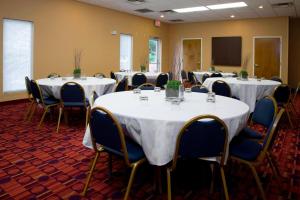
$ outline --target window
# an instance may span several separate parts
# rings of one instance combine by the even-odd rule
[[[3,22],[3,91],[8,92],[21,91],[26,89],[24,77],[27,76],[31,78],[32,76],[32,71],[33,35],[33,23],[28,21],[14,20],[8,19],[4,19]]]
[[[156,38],[151,38],[149,41],[149,71],[152,72],[160,72],[161,70],[160,62],[161,58],[160,44],[160,40]]]
[[[132,36],[130,35],[121,34],[120,37],[120,70],[123,71],[128,71],[132,70]]]

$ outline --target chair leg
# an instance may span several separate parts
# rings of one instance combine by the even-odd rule
[[[261,194],[262,199],[265,200],[266,200],[265,194],[261,183],[257,173],[255,167],[250,164],[247,165],[250,167],[250,168],[253,174],[259,190]]]
[[[108,164],[109,172],[109,176],[111,179],[112,175],[112,156],[109,152],[109,160]]]
[[[172,199],[171,188],[171,169],[167,169],[167,190],[168,200],[171,200]]]
[[[139,164],[137,163],[135,163],[132,168],[132,170],[130,176],[128,185],[126,191],[125,195],[124,200],[127,200],[128,199],[132,184],[135,176],[136,170],[138,168]]]
[[[211,184],[210,185],[210,189],[209,193],[212,194],[214,189],[214,185],[215,175],[215,165],[216,164],[212,163],[210,165],[212,173]]]
[[[265,154],[267,155],[267,158],[273,172],[277,180],[279,180],[280,176],[281,178],[280,172],[276,164],[275,165],[275,161],[270,153]]]
[[[59,109],[59,114],[57,126],[56,132],[58,133],[59,128],[61,120],[61,116],[63,111],[63,109],[61,106]]]
[[[224,171],[223,166],[220,166],[220,169],[222,181],[224,191],[225,197],[226,200],[229,200],[229,196],[227,186],[225,175]]]
[[[45,109],[39,124],[39,128],[41,126],[44,120],[45,116],[48,111],[49,107],[47,106]]]
[[[88,187],[89,184],[94,170],[98,159],[100,154],[100,152],[97,152],[95,157],[93,161],[93,163],[89,172],[89,174],[86,181],[83,191],[81,194],[83,195],[81,196],[85,196],[87,191]]]
[[[292,121],[291,122],[290,112],[287,110],[286,112],[290,125],[293,130],[294,127]]]
[[[90,110],[90,107],[89,107],[87,108],[86,109],[86,117],[85,128],[86,128],[89,122],[88,122]]]
[[[24,121],[26,121],[30,116],[33,104],[35,103],[32,101],[29,106],[24,118]]]
[[[161,173],[162,167],[160,166],[156,166],[155,169],[155,178],[154,176],[155,180],[155,185],[156,185],[155,189],[158,190],[159,194],[162,194],[162,187],[161,176],[162,178]]]
[[[30,115],[28,121],[31,121],[36,109],[37,105],[34,104],[33,106],[33,110],[32,110]]]

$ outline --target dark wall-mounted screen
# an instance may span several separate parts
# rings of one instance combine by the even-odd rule
[[[212,64],[214,65],[235,66],[241,66],[241,61],[242,41],[241,37],[213,37],[212,40]]]

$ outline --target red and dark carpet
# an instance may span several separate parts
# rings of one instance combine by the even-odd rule
[[[90,161],[93,157],[93,151],[84,147],[81,142],[85,131],[83,118],[73,118],[69,125],[62,124],[59,133],[56,133],[56,117],[51,118],[47,117],[43,126],[38,130],[37,125],[42,113],[37,113],[31,122],[24,122],[23,117],[28,105],[27,103],[14,103],[0,106],[0,199],[68,199],[72,200],[81,199],[122,199],[128,180],[128,173],[122,160],[115,158],[113,162],[113,176],[109,178],[107,164],[107,156],[104,152],[100,158],[86,197],[80,197],[89,168]],[[300,146],[299,115],[293,119],[298,128],[289,129],[286,121],[279,133],[273,152],[276,156],[281,174],[283,177],[280,186],[265,163],[258,170],[263,182],[266,194],[268,199],[300,199]],[[174,176],[173,192],[175,199],[218,199],[223,198],[220,185],[217,179],[215,191],[211,196],[209,192],[209,183],[210,179],[209,166],[205,163],[199,162],[181,162]],[[228,163],[226,174],[229,189],[230,199],[252,199],[260,196],[250,169],[234,163]],[[139,170],[131,192],[131,199],[166,199],[165,178],[163,175],[163,193],[159,194],[153,190],[153,184],[154,168],[146,164]],[[298,113],[300,113],[300,98],[298,98]]]

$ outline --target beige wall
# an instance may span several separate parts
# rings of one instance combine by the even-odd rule
[[[186,71],[195,71],[200,69],[201,63],[201,39],[187,39],[183,40],[183,69]]]
[[[292,87],[296,88],[297,87],[297,83],[300,82],[300,18],[296,18],[296,19],[291,18],[290,21],[289,40],[289,83]]]
[[[215,36],[242,36],[242,62],[248,56],[250,59],[247,65],[247,69],[250,75],[253,75],[253,36],[278,36],[282,37],[282,65],[281,74],[284,82],[287,82],[288,76],[288,27],[289,25],[287,17],[281,17],[279,18],[252,19],[246,20],[232,20],[212,22],[194,23],[190,23],[171,25],[169,29],[169,62],[172,63],[174,53],[173,51],[176,45],[180,44],[183,38],[202,38],[202,56],[203,70],[207,70],[211,64],[211,38]],[[227,72],[237,71],[238,73],[241,69],[241,67],[217,67],[217,70],[221,70]]]
[[[127,33],[133,35],[133,64],[135,69],[139,69],[140,64],[144,63],[148,55],[148,39],[151,37],[159,37],[162,42],[162,68],[164,72],[168,66],[168,25],[163,23],[161,27],[159,28],[153,26],[153,20],[148,19],[99,7],[86,4],[71,0],[0,0],[0,19],[7,18],[29,20],[34,22],[34,74],[33,78],[38,79],[46,76],[51,72],[56,72],[63,75],[72,74],[73,68],[73,60],[74,48],[83,49],[82,64],[83,73],[90,76],[96,72],[102,72],[108,75],[111,70],[115,71],[119,70],[119,35],[111,35],[111,31],[115,30],[119,33]],[[2,64],[3,66],[2,57],[2,39],[0,39],[0,73],[1,78],[0,85],[0,101],[16,99],[25,97],[24,93],[19,93],[3,94],[2,89]],[[0,32],[0,38],[2,38],[2,23],[1,21]]]

